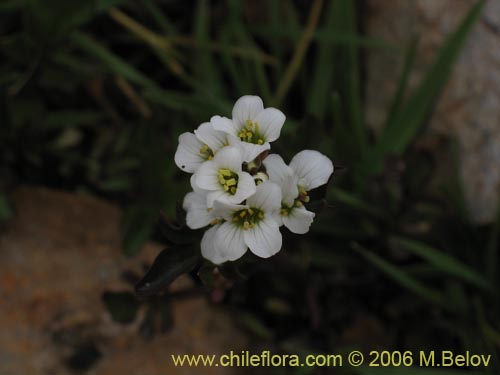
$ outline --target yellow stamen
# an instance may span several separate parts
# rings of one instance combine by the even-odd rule
[[[228,169],[219,169],[219,175],[225,176],[230,177],[232,172]]]
[[[233,178],[228,180],[224,183],[228,186],[233,186],[237,184],[236,180]]]

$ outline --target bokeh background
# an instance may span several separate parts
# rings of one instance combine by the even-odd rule
[[[254,0],[196,1],[166,0],[3,0],[0,4],[0,374],[191,374],[224,372],[219,368],[173,368],[170,353],[217,354],[244,349],[280,353],[347,353],[351,350],[446,350],[492,355],[490,367],[475,369],[473,373],[497,374],[500,370],[499,232],[500,140],[500,2],[493,0]],[[216,274],[207,265],[184,274],[159,294],[139,299],[133,288],[166,244],[158,228],[159,212],[174,220],[177,205],[189,188],[189,176],[177,170],[173,161],[179,133],[190,131],[216,114],[229,116],[234,101],[243,94],[261,95],[266,106],[278,107],[288,116],[280,140],[272,146],[288,160],[305,147],[319,150],[331,158],[337,168],[321,202],[322,210],[307,236],[285,235],[284,249],[271,260],[230,265]],[[300,374],[466,374],[468,369],[323,369],[300,368],[254,369],[253,373]],[[228,374],[242,370],[226,368]]]

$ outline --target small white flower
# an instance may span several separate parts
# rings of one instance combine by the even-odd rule
[[[303,150],[295,155],[292,159],[289,165],[290,167],[298,177],[298,186],[307,192],[311,190],[327,183],[334,170],[333,162],[329,158],[317,151],[313,150]]]
[[[309,211],[304,207],[303,202],[309,202],[308,191],[326,183],[333,172],[333,164],[327,157],[316,151],[304,150],[296,155],[292,160],[288,167],[281,157],[275,154],[268,156],[263,162],[271,181],[275,182],[280,186],[282,193],[282,207],[280,211],[282,222],[291,232],[298,234],[304,234],[308,231],[313,221],[315,214]]]
[[[260,154],[265,151],[270,149],[270,143],[278,139],[283,125],[285,121],[285,116],[280,110],[273,108],[264,108],[261,97],[247,95],[238,99],[233,108],[232,115],[232,120],[224,117],[216,116],[212,117],[211,122],[216,130],[222,131],[237,137],[241,140],[241,146],[243,150],[243,160],[249,162],[253,160]]]
[[[202,193],[193,191],[188,193],[185,197],[183,203],[183,208],[186,212],[186,223],[189,228],[194,229],[199,229],[209,225],[210,224],[215,225],[218,221],[217,217],[214,214],[213,210],[207,206],[207,192]]]
[[[281,196],[280,187],[269,181],[258,185],[255,194],[248,198],[245,205],[240,205],[217,201],[214,205],[214,215],[224,218],[225,222],[216,225],[206,231],[201,243],[201,252],[204,257],[216,264],[236,260],[245,254],[248,249],[257,256],[267,258],[280,251],[282,244],[282,238],[278,225]]]
[[[179,144],[174,159],[177,166],[182,170],[189,173],[194,173],[202,163],[213,158],[219,149],[225,146],[239,143],[239,139],[234,136],[220,131],[215,130],[209,122],[201,124],[193,133],[188,132],[184,133],[179,136]]]
[[[194,191],[198,191],[203,190],[208,191],[207,198],[207,204],[210,209],[215,200],[219,200],[231,203],[240,203],[255,193],[256,188],[256,184],[252,176],[248,173],[242,171],[242,157],[241,152],[237,147],[229,146],[221,149],[217,152],[213,159],[205,162],[199,167],[192,177],[191,181]]]

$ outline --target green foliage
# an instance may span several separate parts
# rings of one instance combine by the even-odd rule
[[[127,324],[132,322],[135,318],[137,311],[139,307],[139,303],[134,295],[128,292],[107,292],[103,294],[102,299],[113,320],[119,323],[123,324]]]
[[[280,108],[288,115],[277,150],[289,160],[293,151],[314,147],[333,159],[337,169],[331,185],[325,193],[329,204],[318,217],[307,236],[285,236],[283,252],[255,267],[255,259],[247,258],[215,271],[213,265],[203,264],[198,276],[238,312],[241,324],[258,339],[281,349],[332,353],[350,348],[343,336],[358,314],[368,314],[380,322],[389,342],[409,350],[442,348],[475,351],[500,355],[500,308],[498,297],[498,264],[500,213],[495,224],[480,227],[469,222],[458,179],[436,189],[434,159],[413,145],[424,127],[484,2],[479,0],[446,42],[416,90],[408,93],[408,82],[417,50],[417,37],[411,41],[406,51],[359,33],[359,3],[351,0],[327,0],[304,48],[306,54],[289,68],[305,32],[311,2],[280,0],[261,2],[262,9],[240,0],[214,1],[198,0],[192,9],[182,1],[69,1],[8,0],[0,3],[0,222],[14,213],[7,195],[17,184],[40,184],[99,195],[123,205],[123,247],[126,254],[134,255],[155,232],[160,211],[172,219],[189,185],[189,177],[176,169],[173,160],[179,134],[191,130],[214,115],[230,115],[232,103],[242,94],[258,94],[269,104],[276,99],[276,88],[282,87]],[[404,55],[400,75],[386,78],[399,81],[379,138],[365,126],[362,97],[361,51],[368,49]],[[164,220],[161,229],[172,249],[162,252],[138,288],[144,296],[158,293],[180,274],[188,272],[200,264],[199,249],[188,244],[199,242],[199,233],[184,233],[178,222]],[[117,321],[130,322],[138,308],[129,296],[108,295],[104,301]],[[146,315],[140,331],[150,334],[158,313],[169,326],[167,302],[158,300]],[[379,372],[362,368],[359,374],[375,374]],[[498,362],[489,370],[498,374]],[[445,373],[420,370],[421,374]],[[405,373],[386,369],[382,373]]]

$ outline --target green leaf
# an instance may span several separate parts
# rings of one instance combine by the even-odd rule
[[[455,32],[450,35],[441,49],[436,59],[418,87],[408,100],[403,110],[393,117],[391,121],[384,129],[377,145],[375,157],[378,162],[378,169],[380,169],[383,156],[389,153],[398,154],[403,153],[422,127],[426,120],[433,106],[449,77],[452,67],[456,60],[465,42],[467,37],[479,15],[484,4],[483,0],[476,3],[468,13],[458,27]]]
[[[402,71],[400,79],[399,79],[397,88],[394,95],[385,125],[385,128],[387,128],[394,125],[394,118],[397,113],[401,110],[401,108],[407,88],[411,70],[415,59],[416,51],[418,43],[418,38],[412,38],[404,59]]]
[[[210,88],[210,90],[215,96],[223,94],[222,93],[223,86],[220,84],[223,83],[220,73],[213,58],[212,53],[209,49],[197,48],[195,52],[195,57],[193,60],[197,80],[203,84],[203,86]],[[194,13],[194,34],[198,45],[202,45],[208,43],[210,39],[210,6],[208,0],[198,0],[196,10]]]
[[[357,144],[359,155],[363,155],[367,144],[367,138],[366,129],[364,126],[363,114],[361,106],[360,84],[359,79],[360,72],[358,50],[356,45],[351,44],[346,47],[346,54],[345,59],[341,67],[341,70],[345,76],[345,93],[349,119]],[[348,0],[339,1],[341,16],[345,23],[344,27],[347,32],[352,33],[356,32],[356,19],[355,2]]]
[[[102,297],[104,303],[113,320],[116,322],[123,324],[127,324],[133,322],[140,304],[136,297],[132,293],[128,292],[105,292]]]
[[[355,242],[351,247],[360,254],[367,260],[400,285],[423,298],[439,305],[444,305],[444,298],[440,293],[424,285],[398,267],[388,262],[379,256],[363,248]]]
[[[312,114],[318,116],[320,120],[323,120],[332,88],[333,75],[335,68],[334,50],[332,45],[320,41],[316,55],[311,88],[307,103],[307,110]],[[337,31],[335,22],[337,13],[334,4],[336,2],[330,2],[326,17],[325,26],[328,32],[333,34]]]
[[[357,196],[344,190],[340,189],[336,187],[331,187],[328,191],[328,195],[327,197],[328,201],[338,202],[350,208],[372,215],[376,217],[386,217],[385,213],[375,206],[371,205]]]
[[[196,232],[188,228],[185,224],[181,224],[179,219],[177,222],[170,220],[161,212],[160,218],[158,224],[160,231],[168,244],[175,245],[185,245],[199,241],[200,239],[196,233]],[[184,212],[182,208],[180,208],[180,211]]]
[[[155,82],[149,79],[148,77],[121,58],[114,54],[105,47],[87,35],[81,32],[76,32],[72,34],[72,41],[81,49],[101,60],[108,68],[112,72],[121,76],[135,83],[148,88],[156,89],[160,89]]]
[[[173,281],[182,274],[187,273],[194,269],[196,265],[200,263],[201,259],[199,248],[192,246],[175,246],[170,248],[165,249],[158,255],[153,264],[144,277],[136,286],[136,293],[142,296],[148,296],[160,293]]]
[[[491,289],[491,285],[479,273],[468,266],[449,255],[427,245],[416,241],[399,237],[394,237],[390,239],[394,244],[424,259],[442,272],[460,279],[483,289]]]
[[[141,3],[146,11],[153,17],[155,21],[162,29],[164,33],[172,35],[176,34],[177,32],[174,25],[172,23],[166,16],[160,7],[152,0],[141,0]]]

